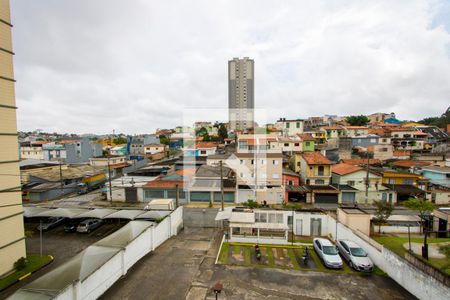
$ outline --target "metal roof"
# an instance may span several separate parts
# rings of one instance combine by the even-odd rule
[[[145,213],[141,214],[134,219],[148,219],[157,220],[161,219],[165,217],[171,213],[170,211],[162,211],[150,210],[152,211],[143,212]]]
[[[144,213],[144,211],[142,210],[120,210],[118,211],[113,213],[102,218],[105,219],[114,219],[112,218],[121,219],[126,219],[133,220],[138,216]]]
[[[46,208],[40,207],[24,206],[23,209],[23,213],[24,217],[34,217],[39,214],[50,209]]]
[[[141,221],[130,221],[127,225],[118,230],[99,241],[94,244],[95,246],[114,247],[122,248],[125,247],[130,243],[143,232],[156,223],[151,222]]]
[[[95,218],[102,219],[107,216],[118,211],[119,210],[113,209],[101,208],[103,209],[96,209],[90,210],[81,214],[77,216],[75,217],[77,218]]]
[[[74,218],[83,213],[88,211],[88,209],[72,208],[57,208],[55,209],[48,209],[44,211],[35,215],[37,217],[57,217]]]

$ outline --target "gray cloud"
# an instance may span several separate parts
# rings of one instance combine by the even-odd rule
[[[448,31],[449,7],[440,1],[342,1],[338,5],[322,1],[150,1],[87,0],[68,1],[47,0],[33,1],[12,1],[14,45],[19,130],[41,129],[62,132],[109,132],[113,130],[131,133],[150,132],[157,128],[172,127],[182,124],[183,108],[227,108],[227,59],[238,56],[250,56],[256,60],[256,106],[273,112],[272,120],[281,117],[303,117],[327,114],[341,115],[395,111],[401,119],[416,119],[442,113],[449,104],[450,86],[450,35]]]

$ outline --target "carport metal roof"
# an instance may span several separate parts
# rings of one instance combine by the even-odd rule
[[[116,212],[111,214],[104,217],[104,219],[115,219],[113,218],[120,219],[127,219],[132,220],[136,218],[138,216],[144,213],[144,211],[142,210],[120,210]]]
[[[165,217],[171,213],[170,211],[161,211],[153,210],[151,211],[147,211],[141,214],[134,219],[149,219],[156,220],[161,219]]]
[[[55,269],[35,280],[19,290],[8,299],[54,299],[61,291],[74,282],[79,280],[81,281],[85,279],[103,265],[112,257],[118,253],[121,249],[117,248],[92,245],[90,246],[80,253]]]
[[[126,246],[148,228],[154,225],[154,222],[140,221],[130,221],[127,225],[97,242],[93,245],[99,246],[110,247],[117,247],[122,248]]]
[[[100,209],[99,208],[91,210],[90,210],[81,214],[75,217],[78,218],[95,218],[102,219],[109,215],[114,213],[118,211],[119,210],[114,209],[110,209],[104,208]]]
[[[23,209],[23,213],[24,217],[30,217],[28,218],[34,217],[39,214],[46,211],[51,210],[47,208],[40,207],[24,206]]]
[[[78,215],[88,211],[88,209],[74,208],[58,208],[54,209],[49,209],[40,213],[34,216],[39,217],[57,217],[74,218],[78,218]]]

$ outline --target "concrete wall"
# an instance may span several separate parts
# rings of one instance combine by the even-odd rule
[[[337,234],[337,239],[349,239],[359,244],[369,255],[373,262],[399,284],[419,299],[447,299],[450,294],[450,289],[439,281],[418,269],[408,262],[391,251],[385,248],[380,244],[361,233],[353,231],[341,223],[336,223],[335,218],[329,217],[328,228],[329,233],[334,240]]]
[[[119,279],[126,274],[131,267],[143,257],[155,249],[172,236],[176,235],[183,223],[183,207],[180,207],[161,222],[155,226],[150,227],[133,240],[93,273],[81,281],[76,281],[62,290],[54,299],[62,300],[97,299]]]

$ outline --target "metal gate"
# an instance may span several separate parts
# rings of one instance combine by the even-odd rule
[[[355,203],[355,193],[353,192],[342,192],[342,203],[345,204],[354,205]]]
[[[338,203],[338,195],[336,194],[329,194],[323,193],[321,194],[315,194],[315,203]]]
[[[311,236],[320,236],[321,234],[321,219],[319,218],[312,218],[311,221]]]
[[[137,188],[133,187],[126,187],[125,190],[125,201],[128,202],[136,202],[138,201],[137,196]]]

